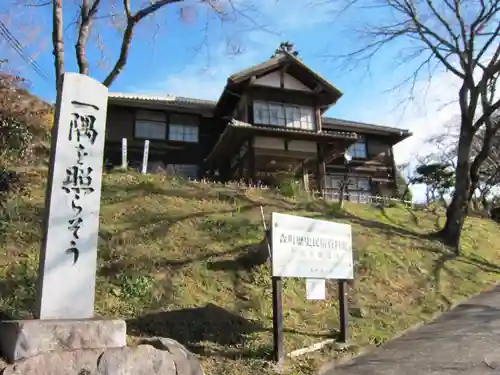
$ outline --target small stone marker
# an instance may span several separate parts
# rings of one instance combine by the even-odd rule
[[[127,145],[127,138],[122,138],[122,169],[125,170],[128,168],[128,164]]]
[[[149,140],[145,140],[144,145],[143,157],[142,166],[142,174],[146,174],[147,173],[148,161],[149,150],[150,142]]]
[[[64,73],[62,92],[58,99],[56,107],[56,122],[52,136],[52,148],[46,199],[46,212],[43,243],[41,250],[39,278],[37,288],[37,303],[35,311],[36,317],[42,319],[85,319],[92,318],[94,314],[95,281],[100,203],[108,91],[106,87],[90,77],[74,73]]]

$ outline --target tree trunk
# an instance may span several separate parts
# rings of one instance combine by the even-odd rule
[[[345,188],[345,181],[342,181],[340,190],[339,199],[339,205],[340,209],[343,209],[344,204]]]
[[[400,197],[401,202],[406,203],[406,198],[410,190],[410,186],[407,182],[407,184],[405,184],[405,188],[403,193]]]
[[[458,256],[459,255],[460,237],[464,222],[469,210],[470,184],[471,186],[470,173],[469,156],[472,139],[472,135],[467,132],[463,132],[458,144],[457,163],[455,182],[455,189],[452,200],[446,212],[446,222],[444,227],[440,233],[445,244],[453,248]],[[464,129],[464,123],[461,128]]]
[[[447,207],[447,203],[445,197],[444,198],[445,192],[443,191],[439,191],[439,199],[442,206],[442,207],[446,209]]]
[[[488,212],[489,207],[487,199],[487,196],[485,195],[483,195],[481,199],[481,203],[484,211],[487,212]]]
[[[55,65],[56,85],[56,93],[63,89],[61,85],[65,67],[64,68],[65,63],[63,31],[63,9],[62,0],[52,0],[52,6],[53,28],[52,34],[53,52]]]
[[[485,212],[489,212],[489,205],[488,201],[489,189],[486,189],[480,192],[480,199],[481,205],[483,209]]]
[[[347,187],[349,183],[348,177],[348,173],[345,173],[341,182],[340,188],[339,205],[342,210],[344,203],[345,198],[344,200],[344,198],[347,192]]]

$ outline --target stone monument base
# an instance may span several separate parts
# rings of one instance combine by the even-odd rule
[[[89,319],[87,320],[16,320],[0,322],[0,350],[3,357],[10,363],[54,351],[70,351],[84,349],[96,349],[119,348],[126,346],[126,324],[124,320],[114,319]]]
[[[181,344],[173,340],[165,338],[149,338],[141,341],[138,346],[117,348],[99,349],[87,349],[46,352],[17,362],[3,368],[0,364],[0,374],[5,375],[204,375],[199,360]]]

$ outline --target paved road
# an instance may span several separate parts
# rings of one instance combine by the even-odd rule
[[[500,285],[477,296],[446,313],[433,322],[391,341],[372,352],[356,358],[345,364],[325,372],[329,375],[460,375],[481,375],[500,374]]]

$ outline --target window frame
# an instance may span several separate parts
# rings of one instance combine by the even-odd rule
[[[270,126],[288,129],[304,130],[309,131],[317,131],[317,126],[315,112],[315,108],[312,106],[296,105],[287,103],[283,103],[271,101],[255,100],[253,102],[253,123],[256,125]],[[271,123],[272,114],[272,109],[277,108],[277,107],[281,108],[276,117],[276,123]],[[309,118],[310,121],[304,121],[304,118]],[[267,115],[267,119],[263,118]],[[291,116],[291,120],[287,119]]]
[[[167,141],[171,142],[195,144],[199,143],[200,139],[200,116],[191,113],[175,112],[169,113],[168,130]],[[176,131],[172,131],[172,127],[182,129],[182,139],[172,139],[170,134],[179,134],[180,132]],[[186,139],[186,135],[191,133],[185,129],[194,129],[195,140],[189,139],[191,138]]]
[[[141,140],[165,141],[168,137],[168,123],[169,118],[167,113],[160,111],[144,110],[140,109],[136,109],[134,113],[134,122],[133,135],[134,139]],[[164,137],[144,137],[138,134],[138,125],[142,123],[143,124],[162,124],[164,127]],[[164,120],[153,119],[155,116],[151,114],[163,115]],[[152,116],[145,115],[147,114]]]
[[[146,109],[141,109],[137,108],[134,112],[133,134],[133,138],[139,140],[163,141],[170,142],[175,142],[190,143],[194,144],[199,143],[200,135],[200,125],[199,116],[188,113],[169,112]],[[163,137],[144,137],[138,133],[138,128],[140,128],[141,122],[144,124],[162,124],[164,127]],[[182,139],[171,139],[171,126],[182,128]],[[187,116],[197,120],[192,123],[182,123],[182,121],[171,122],[177,116]],[[194,130],[194,132],[186,131],[186,129]],[[188,135],[190,134],[195,137],[193,138]],[[162,120],[158,119],[163,116]],[[180,132],[173,132],[178,134]]]
[[[364,160],[368,159],[367,144],[366,138],[364,137],[360,137],[356,142],[350,145],[347,149],[347,151],[352,158],[356,160]],[[359,152],[361,148],[364,152]]]
[[[175,123],[169,123],[168,128],[168,132],[167,141],[172,142],[195,143],[193,144],[199,143],[199,125],[190,125]],[[195,129],[194,135],[195,133],[195,140],[191,140],[187,135],[191,134],[190,132],[186,132],[186,129]],[[176,138],[172,140],[172,134],[181,134],[181,139]],[[182,129],[182,132],[172,131],[172,128]]]

